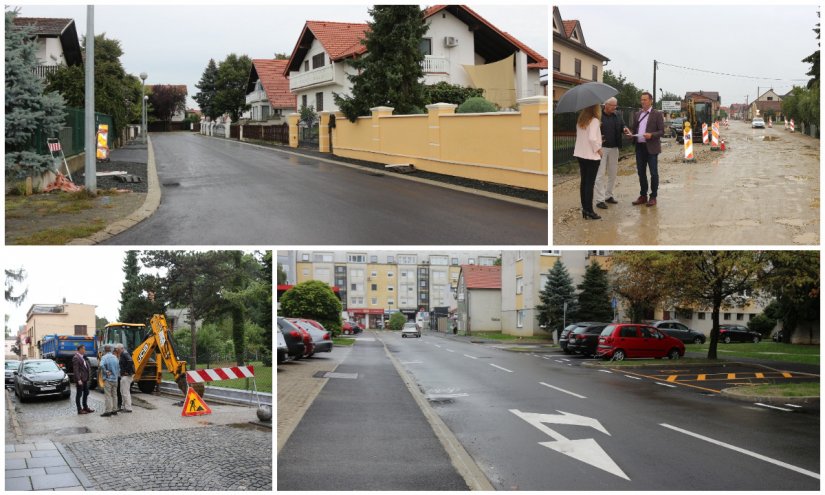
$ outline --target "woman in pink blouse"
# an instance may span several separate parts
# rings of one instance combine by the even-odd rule
[[[594,187],[600,163],[602,153],[601,118],[601,106],[597,104],[580,111],[577,121],[576,130],[577,131],[574,152],[574,156],[578,158],[581,178],[580,193],[583,219],[600,219],[601,217],[593,211],[593,203]]]

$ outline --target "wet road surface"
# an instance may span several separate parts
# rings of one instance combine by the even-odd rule
[[[403,180],[379,173],[360,171],[306,157],[188,133],[166,133],[151,136],[164,199],[154,215],[135,227],[109,240],[108,244],[133,245],[206,244],[237,245],[257,244],[274,245],[298,244],[469,245],[547,245],[548,211]]]
[[[594,209],[603,219],[595,221],[581,219],[578,175],[556,181],[553,190],[553,245],[818,245],[819,238],[819,140],[783,130],[782,126],[766,129],[751,129],[749,123],[731,120],[729,129],[722,129],[721,138],[726,141],[727,152],[710,152],[708,146],[694,145],[698,163],[682,163],[683,148],[672,139],[663,139],[663,151],[659,157],[660,182],[657,207],[631,206],[640,192],[633,156],[620,161],[615,195],[620,204],[610,205],[608,210]]]

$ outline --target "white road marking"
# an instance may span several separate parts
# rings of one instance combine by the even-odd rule
[[[499,366],[495,364],[489,363],[489,365],[502,370],[508,372],[512,373],[513,371]]]
[[[613,372],[608,370],[598,370],[598,371],[610,374],[614,373]]]
[[[401,364],[406,364],[404,365],[411,364],[423,364],[423,362],[421,361],[402,361]]]
[[[783,411],[787,412],[791,412],[792,410],[793,409],[789,409],[771,405],[760,403],[755,403],[755,405],[774,409]]]
[[[587,397],[574,393],[558,387],[542,382],[538,382],[542,385],[559,391],[573,396],[579,398],[584,399],[588,398]]]
[[[563,363],[563,361],[561,360],[555,360],[555,362],[560,363],[564,364]]]
[[[546,356],[541,356],[542,358],[543,359],[549,360],[552,359]]]
[[[656,381],[654,382],[658,385],[659,385],[671,388],[676,388],[676,386],[674,385],[664,383]]]
[[[446,348],[443,350],[446,350],[448,352],[453,352],[451,353],[457,352],[451,349]]]
[[[436,347],[440,348],[443,347],[437,344],[434,344]]]
[[[548,442],[539,442],[539,444],[625,479],[629,481],[627,476],[593,438],[572,440],[549,428],[543,423],[582,426],[591,427],[610,436],[608,431],[594,418],[577,415],[556,410],[559,414],[544,414],[523,412],[511,408],[511,412],[554,439],[554,441]]]
[[[641,378],[630,375],[624,374],[623,376],[627,377],[628,378],[639,380],[641,380]]]
[[[562,358],[562,362],[563,361],[567,362],[571,360],[569,359]]]
[[[801,405],[791,404],[783,404],[786,406],[794,408],[799,408],[803,407]]]
[[[729,444],[695,433],[667,424],[660,424],[660,426],[706,441],[750,456],[776,465],[820,480],[820,474],[759,454],[755,452],[751,451]]]
[[[479,358],[470,355],[464,354],[464,356],[469,358],[472,359],[477,359]]]

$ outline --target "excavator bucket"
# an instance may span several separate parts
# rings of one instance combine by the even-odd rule
[[[179,388],[184,395],[184,396],[187,394],[188,386],[186,379],[186,375],[184,374],[182,375],[176,379],[176,382]]]

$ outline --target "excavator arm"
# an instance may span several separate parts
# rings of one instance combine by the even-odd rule
[[[180,390],[186,395],[187,390],[186,373],[186,362],[178,359],[174,349],[165,317],[161,314],[155,314],[150,321],[150,335],[132,352],[137,375],[141,376],[152,355],[156,355],[157,373],[160,374],[161,370],[160,361],[162,360],[167,369],[171,372]]]

